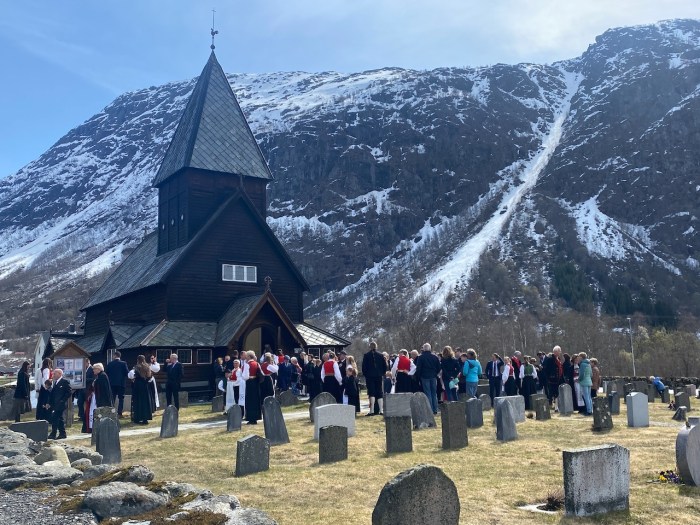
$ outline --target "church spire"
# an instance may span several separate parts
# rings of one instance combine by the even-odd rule
[[[212,21],[211,34],[212,42],[210,47],[212,51],[212,53],[215,49],[215,36],[220,32],[217,30],[215,30],[215,9],[212,9]]]

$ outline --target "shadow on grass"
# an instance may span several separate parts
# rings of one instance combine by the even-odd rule
[[[700,499],[700,487],[689,486],[685,485],[678,486],[679,495],[693,498]]]

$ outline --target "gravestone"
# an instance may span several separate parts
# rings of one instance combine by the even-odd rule
[[[189,396],[187,391],[179,391],[178,394],[180,409],[187,408],[189,405]]]
[[[686,385],[685,390],[689,397],[693,398],[697,397],[697,388],[695,384],[690,384]]]
[[[384,486],[380,494],[372,515],[372,525],[458,525],[460,514],[460,500],[455,484],[438,467],[422,464],[402,472]]]
[[[118,428],[120,427],[119,420],[116,408],[111,406],[104,407],[99,407],[94,410],[93,417],[93,423],[91,441],[91,446],[96,444],[98,428],[98,421],[105,419],[110,419],[114,421]]]
[[[73,425],[75,417],[75,414],[72,395],[68,400],[64,414],[64,423],[66,428],[71,428]]]
[[[570,385],[566,384],[561,384],[563,385],[559,385],[558,398],[557,405],[560,416],[567,416],[573,413],[573,402],[572,393]]]
[[[608,404],[611,415],[620,415],[620,397],[618,391],[613,391],[607,395],[608,400]]]
[[[102,464],[116,464],[120,463],[122,458],[121,451],[119,433],[119,429],[113,419],[109,418],[103,418],[96,423],[95,427],[95,431],[97,435],[96,440],[96,453],[103,455]]]
[[[165,408],[166,406],[166,394],[163,392],[159,392],[158,394],[159,404],[160,408]]]
[[[278,397],[279,402],[281,407],[285,407],[294,406],[299,404],[299,400],[297,396],[293,394],[292,390],[287,390],[280,393]]]
[[[630,393],[635,392],[633,383],[625,383],[624,386],[623,391],[624,395],[623,398],[625,405],[627,402],[627,397]]]
[[[638,392],[632,392],[627,397],[627,411],[628,427],[649,427],[649,414],[648,403],[646,394]]]
[[[676,462],[679,475],[685,484],[691,486],[700,486],[700,427],[696,425],[689,428],[682,428],[677,436],[676,445]]]
[[[477,398],[471,398],[466,403],[466,424],[468,428],[478,428],[483,426],[483,412],[482,403],[481,399]]]
[[[26,435],[30,439],[37,442],[43,442],[48,440],[49,424],[46,420],[36,420],[34,421],[22,422],[14,423],[9,426],[9,430]]]
[[[510,403],[504,401],[496,404],[495,409],[497,433],[496,433],[498,441],[510,441],[515,440],[518,438],[515,415],[513,407]]]
[[[593,425],[592,429],[595,431],[603,431],[613,429],[613,421],[611,413],[610,413],[608,400],[606,397],[598,396],[592,400],[593,402]]]
[[[393,394],[389,393],[385,395],[384,402],[384,417],[411,416],[411,400],[414,394],[410,393],[397,393]]]
[[[673,420],[680,421],[686,421],[687,415],[687,411],[685,406],[679,406],[672,417]]]
[[[160,437],[163,438],[172,438],[178,436],[179,418],[179,410],[173,405],[166,407],[163,413],[161,424]]]
[[[632,383],[633,392],[642,393],[646,394],[647,392],[648,381],[634,380]]]
[[[548,399],[544,396],[535,399],[534,402],[535,419],[539,421],[551,420],[550,406]]]
[[[125,395],[124,398],[124,410],[127,411],[131,413],[132,411],[132,396],[130,395]]]
[[[507,396],[499,397],[495,398],[494,403],[494,407],[503,402],[507,402],[513,407],[513,411],[516,423],[524,422],[526,419],[525,412],[525,408],[524,397],[519,395],[514,396]],[[494,424],[495,422],[495,412],[494,414]]]
[[[323,464],[328,463],[346,460],[348,459],[348,432],[346,427],[331,425],[322,427],[319,432],[319,464]]]
[[[483,394],[478,398],[481,400],[482,404],[482,409],[485,411],[490,410],[492,407],[492,402],[490,396],[487,394]]]
[[[482,413],[481,407],[476,405],[480,405],[480,400],[476,398],[471,398],[466,404],[463,402],[444,402],[440,405],[441,417],[442,443],[442,448],[447,450],[462,448],[468,446],[467,421],[464,411],[469,412],[469,403],[474,403],[481,417]]]
[[[476,397],[478,398],[485,394],[485,395],[489,395],[490,391],[490,388],[488,383],[479,383],[477,386],[477,390]]]
[[[323,392],[314,397],[310,404],[309,411],[309,415],[311,422],[314,422],[315,413],[315,409],[321,406],[332,404],[336,403],[335,397],[327,392]]]
[[[700,425],[700,417],[688,417],[687,420],[688,425],[691,426],[695,426]]]
[[[661,397],[662,403],[666,404],[670,404],[670,393],[668,388],[665,388],[661,393]]]
[[[12,387],[4,387],[4,392],[0,397],[0,421],[9,420],[13,419],[13,411],[12,413],[15,387],[11,386]]]
[[[341,426],[346,428],[349,437],[355,436],[355,409],[354,405],[349,405],[333,404],[331,405],[325,405],[317,408],[314,420],[314,440],[319,440],[320,428],[327,426]]]
[[[566,515],[573,516],[586,516],[624,510],[629,509],[630,465],[629,449],[613,444],[599,446],[563,452],[564,495]]]
[[[654,403],[658,392],[656,388],[653,384],[648,384],[647,387],[646,393],[648,397],[648,402],[650,403]]]
[[[680,406],[686,407],[686,411],[690,411],[690,400],[688,394],[684,391],[680,391],[674,395],[676,407],[682,407]]]
[[[606,382],[606,387],[605,391],[607,395],[614,391],[619,392],[624,392],[624,380],[619,379],[615,379],[610,381]]]
[[[397,416],[385,418],[386,442],[386,449],[389,454],[393,453],[412,452],[412,419],[408,416]]]
[[[265,436],[271,446],[289,443],[289,439],[285,421],[284,420],[279,402],[274,397],[271,396],[264,398],[262,410]]]
[[[223,395],[219,395],[212,398],[212,412],[215,413],[222,413],[224,408],[224,402]]]
[[[240,431],[242,427],[242,416],[241,407],[237,405],[232,405],[229,409],[227,413],[227,432]]]
[[[269,470],[270,442],[266,439],[257,435],[249,435],[237,442],[235,477],[240,477],[245,475]]]
[[[542,398],[547,399],[545,395],[543,394],[539,394],[535,393],[537,394],[531,394],[529,397],[529,402],[530,410],[534,411],[535,409],[536,404],[536,400]]]
[[[435,428],[436,426],[435,418],[428,399],[426,395],[422,392],[417,392],[412,395],[410,402],[411,416],[413,423],[413,427],[418,430],[429,428]]]

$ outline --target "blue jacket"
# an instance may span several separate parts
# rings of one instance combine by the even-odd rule
[[[583,359],[579,364],[579,375],[578,377],[580,386],[592,387],[592,369],[590,363],[588,359]]]
[[[480,362],[477,360],[471,359],[467,359],[464,364],[463,368],[462,373],[465,378],[465,382],[470,383],[478,383],[478,379],[482,372],[482,368]]]

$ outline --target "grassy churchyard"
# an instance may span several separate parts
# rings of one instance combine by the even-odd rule
[[[697,524],[700,513],[700,489],[651,482],[661,470],[675,469],[675,440],[680,423],[671,420],[672,412],[659,402],[650,405],[651,426],[647,428],[627,428],[624,403],[620,415],[614,417],[615,428],[606,434],[595,434],[590,430],[592,419],[576,415],[565,418],[553,413],[552,420],[542,422],[529,419],[518,425],[519,440],[507,443],[496,442],[492,411],[485,412],[485,427],[469,430],[469,447],[456,451],[442,452],[439,415],[438,428],[413,432],[413,453],[387,455],[382,417],[357,417],[357,435],[349,439],[349,461],[319,466],[318,445],[313,440],[313,426],[306,417],[286,421],[291,444],[272,447],[269,471],[240,478],[234,477],[236,440],[252,433],[264,435],[263,423],[227,434],[224,427],[181,431],[177,437],[163,440],[156,434],[121,437],[124,464],[144,464],[156,473],[156,479],[188,482],[221,493],[235,494],[244,505],[264,509],[282,525],[329,523],[370,523],[373,509],[383,485],[400,472],[419,463],[429,463],[440,467],[456,484],[461,504],[461,524],[528,523],[637,523],[646,525],[658,523]],[[543,502],[548,493],[562,488],[562,450],[615,442],[631,450],[631,479],[630,512],[612,514],[594,519],[565,519],[562,512],[552,515],[530,513],[516,508],[523,504]],[[212,414],[209,405],[181,409],[180,424],[224,419],[221,415]],[[285,413],[308,412],[308,404],[285,409]],[[149,427],[159,427],[161,410]],[[75,434],[81,429],[76,424],[68,433]],[[125,422],[123,430],[137,427]],[[89,439],[75,443],[89,445]]]

